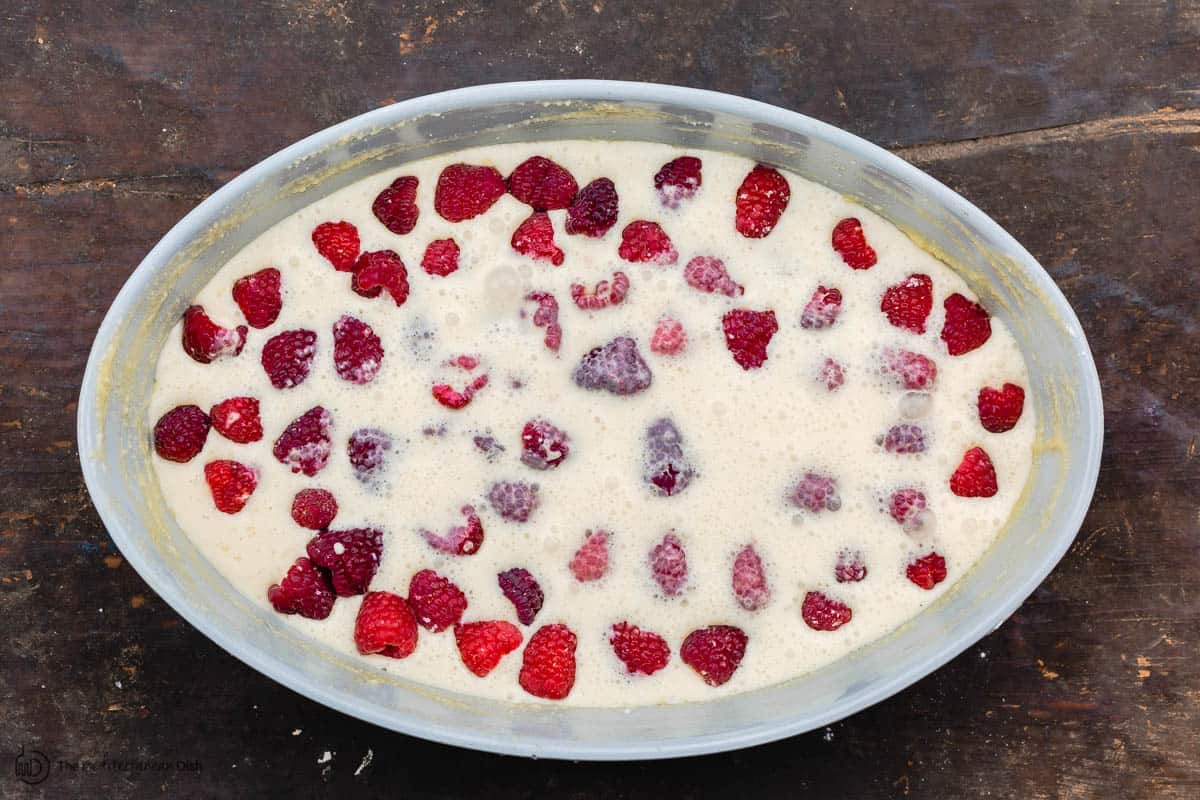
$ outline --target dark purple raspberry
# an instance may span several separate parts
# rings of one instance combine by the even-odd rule
[[[815,513],[824,510],[835,511],[840,508],[840,499],[837,492],[835,480],[831,477],[810,472],[805,474],[797,483],[792,492],[790,499],[797,506]]]
[[[538,484],[529,484],[517,481],[500,481],[493,484],[488,494],[488,498],[494,510],[504,519],[517,522],[526,522],[538,503]]]
[[[513,568],[498,574],[498,582],[503,594],[514,604],[519,622],[525,625],[531,624],[542,607],[544,600],[544,594],[538,583],[529,571],[523,568]]]
[[[650,425],[646,433],[645,467],[644,478],[656,495],[669,496],[682,492],[689,484],[695,473],[692,466],[683,453],[681,434],[670,418],[660,418]]]
[[[926,445],[925,434],[920,426],[906,423],[892,426],[885,435],[876,441],[883,446],[884,450],[891,453],[912,454],[924,452]]]
[[[618,395],[634,394],[648,388],[652,381],[652,373],[639,352],[636,343],[632,338],[620,336],[602,347],[595,348],[583,356],[574,373],[573,379],[577,385],[588,390],[605,390]]]
[[[618,217],[618,197],[613,182],[607,178],[599,178],[584,186],[568,209],[565,229],[568,234],[580,234],[590,237],[603,237],[616,222]]]

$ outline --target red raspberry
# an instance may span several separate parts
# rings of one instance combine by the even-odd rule
[[[887,453],[914,454],[924,452],[926,448],[925,434],[921,427],[913,424],[903,423],[891,427],[884,436],[880,437],[877,441]]]
[[[857,582],[864,580],[867,575],[867,570],[862,553],[857,551],[841,550],[834,568],[835,579],[838,583]]]
[[[416,196],[419,180],[413,176],[403,176],[396,179],[376,197],[372,205],[372,211],[376,218],[392,233],[402,235],[410,233],[416,225],[419,215],[419,209],[416,203]]]
[[[743,659],[748,641],[747,635],[739,628],[727,625],[713,625],[693,631],[684,639],[680,649],[680,659],[689,666],[710,686],[720,686],[731,678]]]
[[[962,497],[993,497],[998,490],[995,468],[987,453],[980,447],[973,447],[965,452],[960,464],[950,478],[950,488],[953,494]]]
[[[457,163],[445,167],[439,176],[435,191],[434,206],[438,214],[450,222],[461,222],[475,217],[487,211],[506,191],[504,179],[493,166],[479,166]]]
[[[471,672],[480,677],[486,676],[497,666],[504,656],[513,651],[521,644],[523,637],[519,629],[508,621],[481,621],[456,625],[454,629],[455,639],[462,661]]]
[[[861,270],[869,269],[877,263],[877,256],[875,251],[866,241],[860,221],[856,218],[845,218],[838,222],[832,233],[832,247],[852,269]]]
[[[805,594],[801,609],[802,618],[810,628],[820,631],[835,631],[852,620],[852,609],[844,603],[833,599],[820,592],[810,591]]]
[[[932,590],[935,585],[943,581],[947,575],[945,560],[942,556],[935,552],[931,552],[925,555],[915,559],[906,566],[906,576],[911,582],[925,590]]]
[[[955,293],[946,298],[944,302],[945,318],[940,338],[946,343],[949,354],[953,356],[961,355],[981,347],[991,336],[990,315],[982,306],[969,300],[961,294]]]
[[[678,254],[670,239],[658,223],[642,220],[636,220],[626,225],[622,232],[622,241],[618,249],[619,256],[624,260],[635,263],[653,263],[661,265],[668,265],[676,263]]]
[[[777,170],[759,164],[749,172],[738,189],[735,201],[735,227],[740,234],[748,238],[763,238],[770,234],[780,219],[790,200],[790,188],[788,182]]]
[[[232,287],[232,295],[250,326],[259,329],[266,328],[276,321],[282,307],[281,286],[281,277],[278,269],[269,267],[238,279]]]
[[[363,598],[355,621],[354,640],[359,652],[364,655],[377,654],[396,659],[406,658],[415,651],[418,639],[418,630],[413,613],[403,597],[385,591],[367,593]]]
[[[498,583],[503,594],[514,606],[519,622],[525,625],[530,625],[544,604],[544,594],[539,584],[529,571],[523,568],[512,568],[498,574]]]
[[[720,259],[708,256],[696,256],[689,261],[684,269],[685,280],[689,286],[705,293],[720,293],[730,297],[738,296],[744,294],[744,287],[736,282],[728,275],[724,262]]]
[[[313,231],[311,237],[318,252],[332,264],[337,271],[349,272],[353,270],[359,255],[361,246],[359,235],[355,226],[345,221],[320,223]]]
[[[905,280],[886,289],[881,300],[880,309],[886,316],[892,325],[918,334],[924,334],[926,321],[931,311],[933,302],[932,279],[926,274],[910,274]]]
[[[561,344],[562,328],[558,321],[558,304],[554,296],[549,293],[537,291],[528,294],[525,299],[537,303],[538,307],[533,316],[533,322],[535,326],[545,328],[544,344],[550,351],[557,352]]]
[[[524,426],[521,435],[523,450],[521,460],[523,464],[537,470],[545,470],[558,467],[567,457],[570,451],[567,434],[542,418],[528,421]]]
[[[212,407],[210,414],[213,428],[232,442],[244,444],[262,440],[263,430],[259,410],[259,402],[255,397],[239,396],[224,400]]]
[[[291,422],[274,443],[272,452],[278,461],[291,469],[292,473],[302,473],[310,478],[324,468],[327,463],[331,449],[330,429],[332,425],[332,417],[322,406],[316,406]]]
[[[466,524],[461,526],[454,526],[449,529],[446,535],[440,536],[428,530],[422,529],[420,533],[429,545],[438,551],[454,555],[471,555],[477,552],[483,543],[484,535],[484,529],[474,507],[470,505],[464,505],[460,510],[466,519]]]
[[[840,363],[830,358],[826,358],[818,372],[817,378],[819,382],[825,385],[826,389],[830,392],[836,391],[844,384],[845,380],[844,369]]]
[[[734,309],[724,315],[722,322],[727,347],[736,362],[745,370],[760,367],[768,359],[767,348],[772,337],[779,330],[774,310],[758,311],[746,309]]]
[[[378,568],[383,548],[383,536],[381,531],[369,527],[336,531],[325,531],[312,538],[307,545],[307,555],[315,564],[329,570],[335,593],[340,596],[350,596],[365,593]]]
[[[422,258],[421,265],[426,274],[444,277],[458,271],[460,250],[453,237],[431,241],[427,247]]]
[[[284,614],[298,614],[308,619],[321,620],[329,616],[336,598],[329,580],[327,572],[317,567],[306,557],[301,557],[294,562],[281,582],[270,586],[267,593],[268,599],[277,611]]]
[[[921,512],[925,510],[927,503],[925,495],[919,490],[910,487],[897,490],[890,497],[888,510],[893,519],[907,529],[919,527],[919,520]]]
[[[831,477],[816,473],[808,472],[798,481],[789,498],[793,504],[814,513],[820,512],[824,510],[833,511],[840,509],[840,497],[837,492],[836,481]]]
[[[564,262],[564,252],[555,244],[553,224],[546,212],[535,212],[517,227],[511,238],[511,245],[516,252],[537,260],[548,261],[556,267]]]
[[[683,201],[693,197],[702,184],[702,163],[700,159],[692,156],[682,156],[664,164],[654,176],[653,182],[661,203],[667,208],[677,208]]]
[[[832,326],[836,321],[840,313],[842,302],[842,294],[838,288],[828,288],[823,285],[819,285],[804,309],[801,316],[801,327],[808,329],[822,329]]]
[[[665,639],[657,634],[623,621],[612,626],[609,640],[615,654],[625,665],[628,673],[650,675],[664,668],[670,660],[670,649]]]
[[[1022,414],[1025,395],[1023,388],[1016,384],[1005,383],[1000,391],[986,386],[978,392],[977,405],[980,422],[984,429],[993,433],[1001,433],[1009,431],[1016,425]]]
[[[256,470],[232,460],[218,460],[206,464],[204,468],[205,479],[209,486],[215,506],[220,511],[227,514],[235,514],[241,511],[257,486],[258,478]]]
[[[531,695],[546,699],[558,700],[567,697],[574,685],[576,668],[575,655],[577,637],[567,626],[560,624],[545,625],[533,634],[524,650],[522,666],[519,675],[519,684]]]
[[[430,569],[423,569],[413,575],[410,581],[408,599],[417,621],[423,627],[436,633],[457,625],[468,605],[466,596],[453,582]]]
[[[489,491],[488,498],[494,510],[504,519],[516,522],[526,522],[538,504],[538,485],[521,482],[500,481],[493,484]]]
[[[666,596],[676,596],[682,592],[687,582],[688,574],[686,555],[680,540],[673,531],[664,536],[660,543],[653,548],[649,555],[649,562],[652,575]]]
[[[673,319],[663,318],[658,321],[651,340],[650,348],[653,352],[663,355],[676,355],[686,350],[687,336],[681,323]]]
[[[309,374],[316,350],[317,334],[310,330],[298,329],[283,332],[266,341],[261,354],[261,363],[272,385],[278,389],[292,388],[304,382]]]
[[[607,570],[609,557],[608,548],[608,532],[599,529],[594,532],[588,531],[584,542],[575,553],[569,565],[571,572],[579,582],[587,582],[597,580],[603,577]]]
[[[343,314],[333,326],[334,350],[334,363],[337,374],[343,379],[356,384],[365,384],[372,381],[380,369],[384,355],[380,339],[369,325],[354,317]]]
[[[570,290],[572,299],[581,310],[598,310],[611,305],[617,305],[624,301],[630,285],[627,275],[623,272],[616,271],[611,284],[607,281],[600,281],[589,295],[585,286],[581,284],[572,284]]]
[[[602,347],[596,347],[583,356],[572,377],[577,386],[590,390],[603,390],[619,395],[635,394],[649,387],[653,376],[648,366],[638,351],[636,342],[628,337],[618,337]]]
[[[618,219],[618,197],[613,182],[607,178],[599,178],[586,185],[578,194],[567,210],[565,229],[568,234],[579,234],[594,238],[603,237]]]
[[[361,296],[369,298],[378,297],[385,288],[397,306],[402,306],[407,300],[410,289],[407,277],[407,269],[398,255],[390,250],[363,252],[355,263],[351,286],[353,291]]]
[[[208,316],[201,305],[191,305],[183,315],[182,341],[185,352],[195,361],[205,364],[227,357],[233,357],[239,355],[244,346],[248,329],[243,325],[232,328],[226,328],[216,324]]]
[[[683,453],[682,437],[675,425],[669,418],[660,418],[652,423],[647,430],[646,436],[644,480],[649,484],[653,492],[660,496],[671,496],[681,493],[690,483],[695,474],[695,470]]]
[[[453,410],[460,410],[470,403],[476,393],[488,384],[488,374],[483,374],[475,378],[460,392],[448,384],[437,384],[432,387],[432,394],[435,400],[444,407]]]
[[[171,461],[182,463],[188,462],[202,451],[209,431],[210,418],[197,406],[191,404],[178,406],[165,413],[157,422],[154,429],[154,445],[156,453],[162,458]]]
[[[507,180],[508,190],[515,199],[530,206],[537,212],[567,208],[575,198],[578,191],[578,184],[571,174],[562,166],[547,158],[540,156],[533,156],[516,167]]]
[[[329,491],[322,489],[307,488],[299,491],[294,497],[291,508],[291,515],[294,521],[302,527],[313,530],[324,530],[331,524],[339,509],[335,498]]]
[[[883,350],[881,357],[881,368],[882,374],[889,377],[897,384],[908,390],[933,389],[937,375],[937,365],[926,356],[905,350],[895,350],[888,348]]]
[[[739,604],[743,608],[749,611],[755,611],[765,606],[771,596],[767,583],[765,571],[760,557],[752,544],[744,547],[735,557],[732,573],[732,587]]]

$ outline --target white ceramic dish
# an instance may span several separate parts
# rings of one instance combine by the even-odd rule
[[[77,415],[82,468],[94,503],[123,554],[160,596],[217,644],[263,673],[320,703],[397,731],[465,747],[540,757],[605,760],[661,758],[735,749],[811,730],[878,702],[930,673],[1003,622],[1051,571],[1076,535],[1093,493],[1100,462],[1103,416],[1097,373],[1078,320],[1053,282],[1028,252],[978,209],[921,171],[855,136],[798,114],[742,98],[672,86],[600,81],[549,81],[482,86],[426,96],[380,109],[315,134],[250,168],[191,212],[158,243],[125,284],[100,327],[86,368]],[[243,597],[201,557],[167,512],[152,471],[146,409],[156,359],[166,334],[193,297],[231,254],[283,217],[314,200],[369,174],[429,155],[481,144],[568,138],[654,141],[732,152],[781,166],[846,194],[903,228],[959,271],[993,314],[1007,323],[1026,355],[1039,427],[1031,480],[1005,532],[979,563],[933,606],[897,631],[828,667],[782,684],[708,703],[623,710],[512,705],[457,695],[397,679],[306,641],[273,614]]]

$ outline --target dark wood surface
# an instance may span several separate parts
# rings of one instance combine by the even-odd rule
[[[943,2],[919,10],[878,0],[839,4],[559,1],[361,4],[323,0],[184,3],[0,1],[0,621],[0,797],[142,797],[386,796],[391,797],[833,797],[1194,798],[1200,796],[1200,113],[1200,6],[1195,2]],[[541,762],[472,753],[396,735],[318,706],[250,670],[191,629],[124,564],[89,503],[73,443],[75,401],[88,346],[107,305],[141,257],[183,214],[239,171],[306,134],[363,111],[418,94],[480,82],[557,77],[607,77],[679,83],[737,93],[810,114],[888,146],[957,189],[1005,226],[1043,262],[1078,311],[1098,361],[1107,410],[1106,452],[1095,502],[1068,556],[1011,620],[944,668],[896,697],[828,729],[738,753],[682,761],[616,765]],[[170,762],[170,771],[55,769],[38,788],[15,781],[13,760],[22,746],[65,762],[138,759]],[[199,762],[199,771],[175,768],[176,761]]]

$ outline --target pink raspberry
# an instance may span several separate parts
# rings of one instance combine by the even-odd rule
[[[765,606],[771,596],[761,558],[752,544],[747,544],[737,555],[734,562],[732,574],[732,587],[739,604],[748,611],[755,611]]]
[[[685,280],[689,286],[705,293],[719,293],[730,297],[741,296],[744,292],[744,287],[735,282],[728,274],[724,262],[720,259],[708,256],[696,256],[689,261],[684,269]]]
[[[841,550],[834,568],[835,578],[839,583],[860,582],[867,576],[867,568],[862,553],[857,551]]]
[[[594,532],[588,531],[584,542],[576,552],[569,565],[571,572],[579,582],[595,581],[603,577],[607,570],[609,558],[608,547],[608,532],[599,529]]]
[[[682,325],[677,320],[664,318],[658,321],[650,345],[651,351],[661,355],[676,355],[686,350],[687,336]]]
[[[545,328],[544,345],[553,352],[557,352],[560,346],[562,337],[562,328],[558,321],[558,313],[559,309],[557,301],[553,295],[545,292],[536,291],[528,294],[526,300],[538,303],[538,307],[533,316],[533,324],[540,328]]]
[[[682,592],[687,582],[688,570],[685,551],[678,536],[672,531],[665,535],[661,541],[649,553],[649,562],[652,575],[666,596],[676,596]]]
[[[427,543],[437,551],[455,555],[471,555],[477,552],[483,543],[484,535],[484,529],[474,507],[470,505],[464,505],[460,510],[466,519],[466,525],[451,527],[445,536],[440,536],[428,530],[422,529],[420,533]]]
[[[836,321],[840,313],[842,302],[842,294],[838,288],[829,288],[819,284],[801,315],[801,327],[808,329],[822,329],[832,326]]]
[[[572,299],[578,308],[585,310],[598,310],[613,305],[618,305],[623,301],[629,289],[630,283],[626,273],[616,271],[612,282],[601,280],[590,293],[583,284],[572,284],[570,290]]]
[[[830,358],[826,358],[818,372],[817,380],[823,384],[829,392],[837,391],[845,382],[845,375],[843,366],[838,362]]]
[[[791,494],[790,499],[793,504],[814,513],[820,512],[824,510],[837,511],[841,505],[840,498],[837,492],[836,482],[832,477],[812,472],[808,472],[798,481]]]

